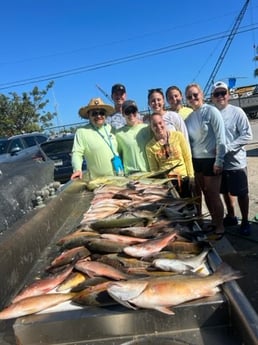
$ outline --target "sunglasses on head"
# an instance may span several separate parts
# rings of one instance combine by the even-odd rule
[[[215,98],[220,97],[218,96],[223,96],[224,97],[227,93],[227,91],[216,91],[218,92],[214,92],[213,95]]]
[[[189,100],[195,99],[196,101],[198,99],[199,93],[194,93],[192,94],[187,96],[186,98]]]
[[[129,107],[129,108],[124,111],[126,112],[124,112],[126,116],[130,115],[131,114],[135,114],[137,111],[138,110],[134,107]]]
[[[93,117],[96,117],[100,115],[101,116],[105,116],[106,115],[106,111],[103,109],[98,110],[92,111],[90,115]]]
[[[153,89],[149,89],[148,92],[149,95],[155,92],[162,93],[163,93],[163,89],[161,88],[155,88]]]

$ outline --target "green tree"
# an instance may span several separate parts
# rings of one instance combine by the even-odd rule
[[[53,86],[54,82],[52,80],[43,91],[36,87],[34,87],[32,91],[28,93],[23,92],[21,96],[14,92],[9,93],[9,97],[0,93],[0,136],[9,136],[22,133],[24,132],[43,131],[47,128],[52,126],[52,121],[57,114],[53,112],[46,111],[45,108],[50,101],[46,98],[48,92]]]

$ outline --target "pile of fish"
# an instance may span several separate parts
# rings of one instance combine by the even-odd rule
[[[194,199],[182,199],[177,197],[172,184],[156,183],[132,180],[123,185],[105,184],[94,189],[90,207],[85,212],[78,227],[58,240],[56,244],[57,251],[55,257],[51,258],[45,270],[45,275],[34,281],[14,297],[11,304],[0,312],[0,319],[15,318],[43,311],[67,301],[78,306],[107,306],[119,303],[129,308],[136,309],[141,308],[154,309],[167,314],[174,314],[172,307],[188,301],[216,294],[219,290],[218,286],[223,283],[241,277],[240,273],[223,263],[214,274],[209,271],[206,258],[210,248],[210,243],[199,240],[192,229],[192,224],[196,218],[195,214]]]

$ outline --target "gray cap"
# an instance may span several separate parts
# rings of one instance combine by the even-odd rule
[[[122,111],[123,113],[128,109],[132,107],[132,108],[136,108],[135,109],[138,113],[138,108],[136,102],[132,100],[127,100],[123,103],[122,107]]]

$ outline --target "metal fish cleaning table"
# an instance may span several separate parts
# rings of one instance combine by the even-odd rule
[[[240,344],[253,345],[258,343],[258,320],[255,312],[235,281],[223,285],[220,293],[213,297],[182,304],[173,308],[175,315],[166,315],[154,310],[131,310],[118,305],[103,307],[80,307],[65,303],[48,311],[16,319],[13,324],[13,329],[16,339],[16,343],[20,345],[45,344],[85,344],[90,345],[145,344],[200,345],[207,344],[212,345],[219,344],[236,345]],[[37,211],[29,217],[25,223],[18,224],[1,242],[0,249],[2,264],[0,269],[1,279],[0,289],[2,308],[33,275],[38,272],[50,254],[57,238],[68,232],[77,225],[90,202],[93,193],[86,192],[83,183],[71,183],[66,186],[63,191],[49,202],[46,207]],[[222,261],[214,248],[209,255],[208,261],[213,270]]]

